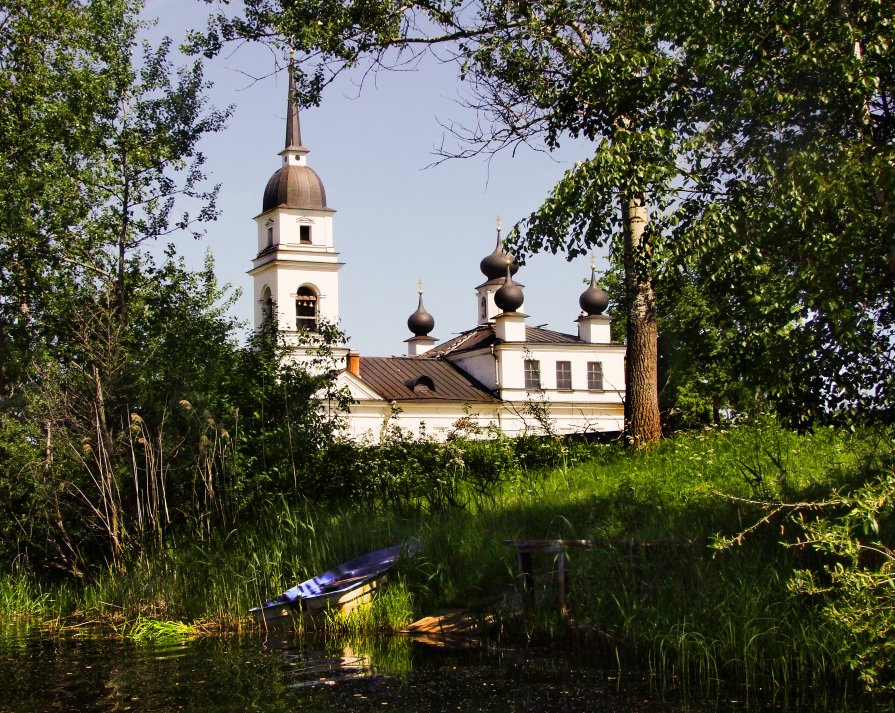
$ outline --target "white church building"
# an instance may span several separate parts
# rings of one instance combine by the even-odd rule
[[[592,265],[590,285],[581,293],[574,334],[526,325],[523,286],[513,280],[519,266],[502,248],[499,225],[496,248],[479,263],[485,280],[475,288],[476,325],[441,344],[431,337],[435,319],[424,309],[421,289],[417,308],[408,319],[407,356],[368,356],[340,345],[332,351],[339,367],[336,385],[349,391],[353,402],[345,420],[348,437],[377,441],[388,428],[400,428],[413,434],[443,439],[454,433],[485,434],[495,429],[507,434],[619,432],[623,427],[625,345],[611,342],[607,295],[596,283]],[[308,148],[303,147],[293,81],[290,77],[285,148],[280,153],[283,162],[264,188],[262,211],[257,217],[257,253],[248,274],[253,278],[256,329],[260,329],[273,305],[277,309],[279,327],[295,347],[296,359],[302,359],[301,330],[313,333],[318,322],[339,323],[339,259],[334,240],[334,210],[329,207],[321,178],[307,165]]]

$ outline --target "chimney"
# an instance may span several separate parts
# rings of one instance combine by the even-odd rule
[[[360,354],[357,352],[349,351],[346,358],[347,364],[347,371],[360,378]]]

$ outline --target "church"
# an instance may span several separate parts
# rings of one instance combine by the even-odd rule
[[[431,335],[436,321],[425,309],[420,287],[417,307],[407,320],[406,356],[368,356],[339,344],[332,351],[338,370],[336,385],[350,393],[352,404],[346,418],[346,435],[352,439],[378,441],[389,429],[398,428],[415,436],[444,440],[454,434],[481,435],[499,431],[507,435],[618,432],[622,431],[625,390],[625,345],[611,342],[607,294],[597,285],[592,264],[590,284],[580,295],[574,334],[526,325],[523,285],[514,280],[519,266],[503,249],[498,223],[496,247],[479,262],[483,280],[475,289],[475,326],[439,344]],[[339,324],[339,258],[334,239],[334,211],[328,204],[323,182],[307,162],[308,149],[302,143],[294,80],[290,75],[285,147],[280,153],[281,165],[265,186],[261,212],[257,217],[257,253],[252,262],[255,329],[259,329],[275,307],[280,327],[298,360],[305,358],[300,334],[313,333],[320,322]]]

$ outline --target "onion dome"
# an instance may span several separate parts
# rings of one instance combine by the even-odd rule
[[[320,177],[306,165],[286,165],[275,172],[268,182],[264,191],[262,212],[282,207],[287,208],[321,210],[327,210],[325,190]]]
[[[518,265],[513,259],[503,248],[500,237],[501,232],[500,221],[498,216],[496,247],[493,252],[481,260],[480,265],[480,270],[489,281],[504,277],[506,267],[509,263],[511,269],[511,273],[514,274],[518,271]]]
[[[590,316],[602,314],[608,306],[609,302],[609,295],[597,284],[595,276],[595,267],[593,264],[590,285],[579,297],[579,304],[581,308],[586,314]]]
[[[422,289],[419,292],[419,302],[417,310],[410,315],[407,321],[408,329],[417,337],[427,337],[434,327],[435,323],[434,317],[424,309],[422,294]]]
[[[513,282],[511,274],[511,266],[509,262],[504,265],[505,273],[505,280],[503,284],[497,291],[494,296],[495,304],[504,312],[515,312],[520,308],[524,301],[524,297],[522,288]]]

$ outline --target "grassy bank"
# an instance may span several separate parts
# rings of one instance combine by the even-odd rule
[[[812,502],[891,473],[892,440],[886,436],[819,431],[803,437],[769,424],[677,436],[650,450],[634,454],[616,446],[593,446],[566,452],[565,465],[547,470],[518,468],[505,472],[486,491],[458,479],[451,490],[464,506],[434,508],[422,499],[374,507],[319,507],[299,499],[273,501],[250,522],[204,537],[169,538],[164,549],[141,555],[123,571],[101,571],[86,585],[43,585],[33,576],[13,574],[0,581],[0,615],[5,619],[64,621],[94,619],[120,624],[144,618],[195,621],[207,628],[238,630],[250,626],[246,610],[301,580],[365,551],[419,537],[425,543],[421,556],[399,568],[384,596],[358,620],[331,622],[335,627],[394,628],[440,608],[458,606],[498,613],[493,635],[540,642],[559,641],[599,649],[622,661],[646,662],[659,674],[775,685],[808,685],[850,680],[872,662],[860,660],[855,631],[824,612],[824,600],[793,584],[795,570],[823,573],[830,561],[815,546],[793,546],[807,531],[795,516],[815,518],[824,513],[816,508],[784,509],[731,546],[718,548],[716,538],[734,538],[769,513],[763,501]],[[570,617],[563,619],[546,589],[525,617],[511,616],[498,606],[512,586],[515,573],[514,555],[504,539],[557,538],[651,542],[646,548],[611,547],[573,552]],[[883,529],[891,529],[891,505],[879,509]],[[879,671],[874,680],[886,682],[887,671]],[[536,564],[549,571],[550,560]]]

